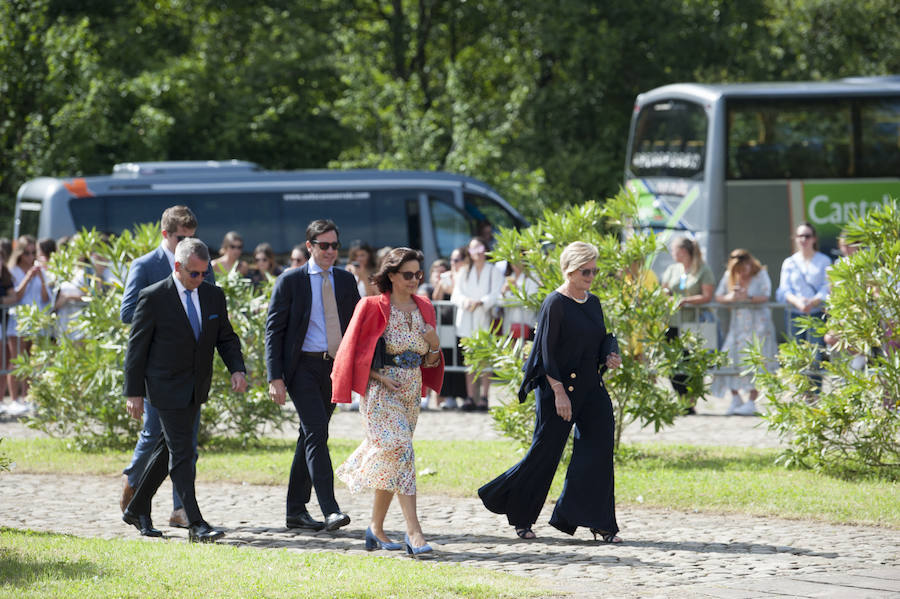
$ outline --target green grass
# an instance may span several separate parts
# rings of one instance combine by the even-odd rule
[[[880,480],[842,480],[811,471],[785,469],[774,464],[777,450],[722,447],[707,447],[642,444],[628,448],[629,457],[616,465],[616,497],[619,506],[641,506],[691,511],[720,512],[819,520],[834,523],[872,524],[900,528],[899,483]],[[509,440],[485,441],[419,441],[415,442],[417,470],[432,470],[434,474],[418,477],[419,494],[474,497],[477,488],[515,463],[522,455]],[[226,442],[202,449],[197,478],[204,481],[224,481],[285,486],[295,444],[287,440],[265,440],[259,447],[245,449]],[[4,439],[4,451],[17,462],[16,472],[116,475],[130,458],[130,452],[106,450],[92,453],[73,452],[62,439]],[[359,442],[334,439],[330,442],[334,464],[340,464]],[[550,490],[551,499],[561,491],[564,472],[559,471]]]
[[[522,578],[474,568],[384,557],[350,556],[337,553],[302,553],[281,549],[265,551],[214,544],[207,545],[129,540],[80,539],[72,536],[5,529],[0,529],[0,596],[20,599],[30,597],[64,597],[68,599],[114,597],[119,598],[272,597],[471,597],[484,598],[528,596],[539,593],[525,590]]]

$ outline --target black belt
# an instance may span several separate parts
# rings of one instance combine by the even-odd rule
[[[327,361],[332,361],[333,357],[326,352],[317,352],[299,351],[300,355],[304,357],[317,359]]]

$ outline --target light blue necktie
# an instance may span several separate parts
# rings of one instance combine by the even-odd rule
[[[189,320],[195,336],[195,340],[199,340],[200,330],[201,328],[198,314],[191,297],[191,291],[186,289],[183,291],[186,296],[187,312]]]

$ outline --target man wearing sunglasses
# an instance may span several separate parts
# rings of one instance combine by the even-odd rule
[[[131,323],[140,292],[148,286],[170,277],[175,268],[175,248],[181,240],[194,236],[198,225],[196,217],[187,206],[177,205],[166,209],[161,216],[161,242],[157,248],[133,261],[129,269],[120,311],[121,320],[127,324]],[[156,409],[148,402],[144,402],[143,427],[136,444],[131,462],[123,472],[123,488],[119,507],[124,511],[133,495],[141,474],[145,469],[152,453],[162,436],[162,430]],[[173,510],[169,520],[169,525],[186,528],[189,523],[180,499],[173,489]],[[205,280],[215,283],[211,266],[204,275]],[[197,418],[194,435],[195,461],[199,422]]]
[[[340,245],[338,228],[331,220],[315,220],[306,230],[306,246],[311,259],[301,267],[290,269],[277,279],[273,289],[266,325],[265,350],[270,399],[283,406],[288,393],[300,419],[299,436],[291,469],[287,494],[286,527],[310,530],[334,530],[350,523],[350,517],[341,512],[334,496],[333,469],[327,443],[329,422],[333,411],[331,373],[335,353],[360,298],[355,278],[347,271],[334,267]],[[325,521],[314,520],[307,508],[313,486]]]
[[[195,494],[195,455],[194,432],[201,405],[207,400],[213,374],[213,356],[216,349],[231,374],[232,391],[244,392],[247,387],[240,341],[229,322],[224,293],[217,286],[203,282],[209,267],[209,252],[205,244],[198,239],[187,238],[177,244],[173,274],[141,291],[135,311],[125,359],[125,379],[124,392],[128,414],[138,419],[144,412],[144,403],[150,403],[158,414],[163,434],[155,447],[132,498],[123,513],[123,521],[134,526],[145,536],[162,536],[151,521],[151,500],[168,473],[187,514],[190,541],[211,542],[224,534],[215,530],[203,519]]]

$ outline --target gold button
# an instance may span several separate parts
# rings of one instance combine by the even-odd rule
[[[569,386],[567,390],[571,392],[574,391],[574,387],[573,386]]]
[[[577,375],[575,374],[577,373],[571,373],[570,376],[570,378],[575,379]]]

